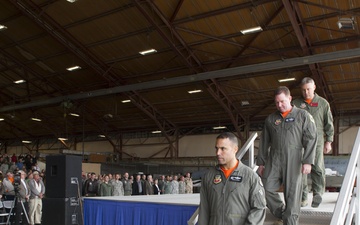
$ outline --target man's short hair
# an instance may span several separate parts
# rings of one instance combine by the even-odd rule
[[[311,83],[315,84],[315,82],[312,78],[308,77],[304,77],[301,82],[300,85],[301,86],[302,86],[306,84]]]
[[[237,138],[233,133],[229,132],[225,132],[221,133],[220,135],[218,135],[216,139],[228,139],[234,144],[237,146],[238,146],[238,140]]]
[[[285,86],[280,86],[275,90],[274,95],[275,96],[279,95],[283,93],[287,96],[291,96],[289,95],[291,94],[289,89]]]

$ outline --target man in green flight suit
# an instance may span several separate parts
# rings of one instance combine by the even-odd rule
[[[333,141],[334,129],[333,122],[333,118],[331,112],[329,103],[326,100],[315,93],[316,86],[314,80],[308,77],[304,77],[300,85],[302,94],[302,98],[296,99],[293,102],[294,105],[299,108],[304,109],[310,113],[313,117],[317,128],[318,140],[316,148],[315,159],[314,166],[313,164],[310,176],[312,181],[313,199],[312,203],[312,207],[318,207],[322,200],[322,196],[325,190],[325,171],[324,158],[323,153],[329,153],[331,150],[331,144]],[[303,180],[303,192],[301,206],[303,207],[307,205],[308,195],[307,175],[304,175]]]
[[[315,150],[317,139],[316,128],[315,123],[311,115],[307,112],[291,105],[291,99],[290,90],[286,87],[282,86],[276,89],[274,97],[277,110],[266,118],[264,127],[262,132],[257,160],[258,172],[262,178],[264,185],[267,205],[273,215],[279,219],[273,224],[298,225],[300,212],[300,204],[302,192],[302,174],[307,174],[311,172],[311,166],[314,162]],[[277,192],[282,184],[284,185],[284,196],[285,204],[282,200],[278,192]]]

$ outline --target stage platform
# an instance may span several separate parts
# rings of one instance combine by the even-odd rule
[[[200,194],[180,194],[176,195],[159,195],[137,196],[105,197],[84,197],[84,225],[135,225],[187,225],[188,220],[198,207],[200,200]],[[309,205],[301,209],[300,224],[304,225],[317,224],[330,224],[331,217],[334,210],[339,192],[326,192],[323,197],[323,201],[319,208],[311,208],[312,195],[309,193]],[[268,211],[265,225],[270,225],[276,220]]]

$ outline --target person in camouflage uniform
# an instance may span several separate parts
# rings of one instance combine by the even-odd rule
[[[188,194],[192,194],[193,192],[193,180],[192,182],[191,174],[190,173],[186,173],[185,178],[185,193]]]

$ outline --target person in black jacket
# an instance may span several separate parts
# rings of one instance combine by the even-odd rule
[[[141,175],[137,174],[139,175],[136,175],[136,178],[132,185],[132,195],[143,195],[145,192],[145,186],[143,182],[141,180]]]

